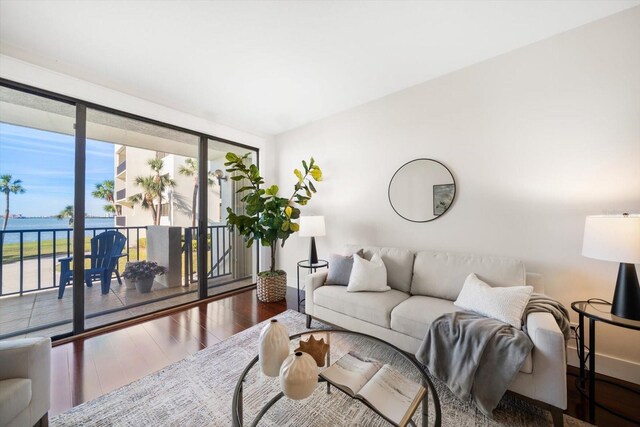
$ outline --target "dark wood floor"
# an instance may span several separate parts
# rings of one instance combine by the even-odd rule
[[[52,351],[52,406],[50,412],[52,416],[143,377],[185,357],[286,310],[297,308],[295,290],[289,289],[286,300],[278,303],[262,303],[256,300],[255,289],[182,310],[134,325],[125,326],[117,330],[55,346]],[[598,397],[601,401],[639,419],[640,402],[637,396],[623,390],[604,385],[598,384]],[[575,390],[576,370],[570,368],[568,374],[568,390],[569,406],[566,413],[577,418],[586,419],[588,412],[586,401]],[[615,427],[638,426],[597,409],[596,420],[598,426]]]

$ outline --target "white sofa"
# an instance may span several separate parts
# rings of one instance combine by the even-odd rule
[[[28,338],[24,339],[0,341],[0,427],[30,427],[35,425],[42,426],[48,425],[48,413],[50,406],[50,360],[51,342],[49,338]]]
[[[405,249],[392,248],[349,246],[345,252],[351,254],[362,248],[368,260],[375,252],[380,255],[386,265],[388,285],[393,289],[386,292],[346,292],[346,286],[324,286],[327,270],[308,275],[305,283],[306,299],[307,328],[313,318],[340,327],[378,337],[411,354],[415,354],[433,320],[445,313],[461,310],[452,303],[457,297],[467,276],[471,273],[476,273],[480,279],[494,286],[534,285],[535,292],[543,292],[538,275],[527,274],[523,263],[515,258],[432,251],[413,252]],[[534,313],[527,318],[527,328],[534,347],[511,386],[509,390],[551,411],[555,427],[562,424],[562,411],[567,407],[566,384],[566,345],[563,335],[552,316],[547,313]]]

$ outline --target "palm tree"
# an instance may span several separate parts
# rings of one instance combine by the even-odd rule
[[[153,177],[137,177],[135,180],[135,184],[142,188],[143,192],[130,196],[128,199],[130,202],[135,204],[139,203],[143,209],[147,210],[147,208],[151,210],[153,224],[156,225],[156,209],[153,201],[156,197],[155,188]]]
[[[56,217],[59,219],[68,218],[69,220],[69,225],[72,225],[74,221],[74,215],[73,206],[71,205],[67,205]]]
[[[106,201],[110,204],[104,205],[104,210],[109,213],[115,213],[116,211],[114,197],[114,180],[106,180],[101,183],[95,183],[95,190],[91,194],[95,197]]]
[[[160,174],[164,164],[162,159],[151,159],[147,162],[154,174],[146,177],[136,177],[135,181],[136,185],[140,186],[144,191],[128,198],[132,203],[140,203],[143,208],[147,209],[151,208],[154,216],[154,225],[159,225],[162,213],[162,206],[163,196],[167,189],[177,186],[175,180],[171,179],[168,173]],[[157,199],[157,205],[154,206],[154,199]]]
[[[191,158],[185,159],[185,165],[181,165],[178,170],[178,173],[184,176],[190,177],[194,177],[194,186],[192,200],[192,227],[196,227],[196,215],[197,199],[199,188],[198,165],[198,161]],[[211,180],[212,172],[208,172],[209,177],[208,179],[208,183],[210,186],[213,182],[213,178]]]
[[[22,187],[22,181],[18,179],[12,180],[12,175],[8,174],[0,176],[0,192],[4,193],[5,195],[6,206],[5,211],[3,225],[3,230],[6,230],[7,225],[10,212],[10,194],[22,194],[27,191]]]

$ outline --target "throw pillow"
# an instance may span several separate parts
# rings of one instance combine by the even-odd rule
[[[522,327],[521,320],[525,308],[533,291],[533,286],[492,287],[478,278],[473,272],[466,279],[462,289],[457,299],[453,304],[459,307],[509,324],[518,329]]]
[[[370,291],[379,292],[391,290],[387,285],[387,273],[386,268],[381,258],[378,254],[374,254],[369,262],[356,254],[353,255],[353,266],[349,280],[347,290],[349,292]]]
[[[349,282],[354,261],[353,262],[354,255],[345,256],[337,254],[331,254],[328,259],[329,265],[328,275],[325,281],[325,285],[338,285],[347,286]],[[360,257],[364,257],[364,254],[361,248],[355,255]]]

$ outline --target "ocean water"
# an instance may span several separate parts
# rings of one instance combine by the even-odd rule
[[[15,243],[20,242],[20,233],[12,233],[11,230],[50,230],[41,232],[41,240],[53,240],[53,230],[71,230],[68,219],[46,218],[9,218],[6,231],[4,234],[4,244]],[[85,218],[85,228],[110,228],[115,226],[115,220],[112,218]],[[38,234],[35,232],[26,232],[22,233],[24,242],[37,241]],[[56,232],[56,239],[66,239],[67,235],[66,231]],[[93,231],[86,231],[87,236],[93,235]],[[69,233],[70,237],[73,234]]]

